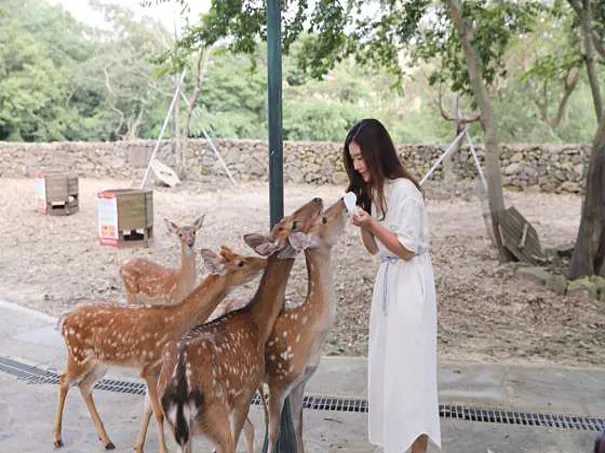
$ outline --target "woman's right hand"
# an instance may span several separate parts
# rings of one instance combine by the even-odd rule
[[[371,227],[373,219],[366,211],[359,207],[358,208],[357,215],[352,216],[351,221],[352,224],[361,228],[366,231],[371,231]]]

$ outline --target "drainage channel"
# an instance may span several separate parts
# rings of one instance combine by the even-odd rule
[[[605,429],[605,419],[601,418],[573,415],[527,412],[509,411],[497,409],[477,408],[458,405],[442,404],[439,408],[440,418],[477,422],[565,429],[588,431],[600,431]],[[304,396],[303,407],[310,410],[366,413],[368,408],[366,399],[326,395],[308,395]],[[55,372],[0,356],[0,371],[11,375],[30,384],[59,384],[59,375]],[[145,387],[143,383],[103,378],[96,384],[95,389],[121,393],[145,395]],[[260,395],[257,391],[253,398],[252,403],[258,406],[261,402]]]

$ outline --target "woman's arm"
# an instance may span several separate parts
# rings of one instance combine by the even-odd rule
[[[376,219],[370,217],[370,221],[368,225],[368,234],[371,234],[377,237],[390,251],[404,260],[408,261],[414,257],[415,253],[409,250],[403,246],[394,232],[380,224]]]
[[[361,234],[363,243],[366,248],[371,255],[375,255],[378,251],[378,247],[376,243],[375,239],[372,233],[363,229],[361,229]]]
[[[383,226],[375,219],[362,209],[360,207],[358,216],[353,216],[352,221],[353,224],[360,227],[362,231],[362,239],[366,247],[370,253],[375,254],[378,249],[375,241],[375,237],[379,239],[390,251],[404,260],[407,261],[411,259],[415,256],[414,252],[407,249],[403,246],[394,232]],[[371,249],[366,242],[367,241],[376,248]]]

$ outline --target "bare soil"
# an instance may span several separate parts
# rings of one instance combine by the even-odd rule
[[[178,223],[186,223],[206,212],[206,221],[195,246],[216,249],[223,243],[243,253],[253,253],[241,239],[248,232],[267,232],[269,228],[269,196],[267,183],[246,183],[233,188],[226,179],[191,182],[178,189],[154,188],[155,234],[150,248],[120,249],[99,245],[96,235],[97,213],[96,193],[104,189],[130,187],[130,181],[80,179],[80,212],[67,218],[36,214],[33,179],[0,179],[0,298],[57,316],[84,300],[124,300],[123,288],[118,273],[119,265],[131,256],[144,255],[166,265],[176,265],[179,256],[177,239],[166,232],[162,219],[166,217]],[[488,238],[479,201],[468,186],[449,187],[429,185],[425,188],[432,231],[432,257],[437,277],[440,358],[449,360],[531,362],[592,366],[605,364],[605,315],[600,302],[558,295],[532,282],[524,281],[499,264],[497,255]],[[334,276],[338,302],[337,321],[323,352],[330,355],[365,355],[367,350],[369,308],[377,261],[365,252],[357,229],[351,226],[334,250]],[[574,242],[579,224],[581,201],[579,196],[518,193],[505,193],[507,205],[514,204],[536,228],[543,248]],[[286,185],[285,190],[286,213],[315,196],[321,196],[328,205],[342,194],[342,188],[333,186]],[[307,281],[304,259],[296,262],[288,290],[289,304],[304,300]],[[257,281],[239,290],[235,295],[248,296],[254,291]]]

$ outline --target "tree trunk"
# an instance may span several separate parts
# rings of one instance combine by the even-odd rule
[[[552,130],[557,130],[561,126],[564,119],[567,113],[567,109],[569,101],[571,95],[575,89],[579,80],[580,72],[576,69],[569,69],[565,77],[564,84],[564,94],[561,100],[557,111],[557,115],[551,126]]]
[[[605,277],[605,116],[602,116],[593,145],[588,171],[585,197],[582,208],[582,215],[575,246],[570,265],[570,278],[575,279],[583,276],[598,275]]]
[[[592,15],[590,1],[592,0],[583,0],[580,16],[582,32],[584,39],[584,56],[591,89],[593,98],[593,102],[598,123],[601,119],[603,109],[598,77],[594,60],[594,53],[592,27]]]
[[[470,26],[463,17],[461,8],[457,0],[444,0],[450,11],[455,24],[460,34],[462,48],[468,68],[473,94],[481,112],[481,119],[484,131],[485,161],[489,203],[492,224],[501,262],[505,262],[515,260],[511,253],[503,246],[498,229],[498,214],[505,209],[503,196],[500,163],[500,155],[501,151],[498,139],[498,128],[497,121],[492,108],[488,93],[482,79],[482,69],[471,45],[473,32]]]
[[[448,187],[453,186],[457,179],[454,170],[454,165],[452,159],[454,155],[458,155],[459,149],[460,151],[462,141],[458,141],[454,150],[442,161],[443,169],[443,181],[447,188]],[[454,112],[455,132],[454,141],[462,131],[464,126],[460,120],[459,96],[456,96],[454,100]]]

